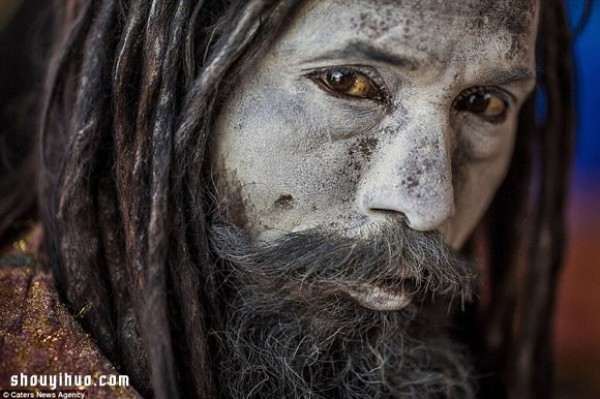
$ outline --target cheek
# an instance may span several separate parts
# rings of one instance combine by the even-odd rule
[[[482,217],[488,208],[498,188],[504,179],[512,154],[512,146],[506,147],[491,160],[479,161],[470,161],[466,160],[458,161],[453,167],[456,177],[454,181],[456,214],[449,222],[445,234],[446,241],[454,249],[460,249],[479,223]]]
[[[503,163],[511,155],[515,136],[517,120],[517,112],[512,112],[505,122],[496,126],[480,122],[482,121],[475,122],[469,118],[465,118],[458,126],[457,152],[461,161],[480,163]]]
[[[225,180],[227,188],[218,190],[221,203],[231,200],[238,205],[232,213],[243,211],[244,217],[237,216],[232,220],[255,237],[263,231],[272,228],[289,231],[314,219],[336,220],[335,214],[341,214],[340,209],[353,202],[358,179],[377,142],[367,137],[351,137],[350,132],[355,134],[363,129],[364,120],[373,120],[372,115],[359,120],[350,116],[351,110],[335,108],[341,112],[332,112],[331,99],[328,106],[316,90],[307,90],[301,82],[290,83],[286,86],[263,75],[261,79],[239,86],[237,93],[226,102],[215,124],[214,159],[212,163],[217,181]],[[267,87],[275,87],[269,90],[263,90]]]

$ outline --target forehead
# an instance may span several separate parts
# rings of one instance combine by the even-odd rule
[[[404,15],[405,19],[410,19],[416,23],[428,23],[430,18],[450,21],[455,19],[470,20],[471,24],[466,29],[475,30],[488,28],[505,29],[516,34],[525,33],[529,31],[536,9],[536,0],[460,0],[456,1],[440,0],[333,0],[331,4],[346,6],[350,8],[359,7],[364,10],[368,9],[379,14],[381,24],[385,26],[385,21],[393,24],[397,22],[397,17]]]
[[[486,54],[473,54],[479,52],[493,52],[495,57],[501,54],[507,61],[517,58],[525,61],[533,54],[533,43],[536,31],[537,0],[338,0],[328,1],[310,0],[297,14],[281,49],[298,51],[300,47],[327,49],[347,42],[364,40],[381,47],[392,52],[394,47],[409,46],[413,49],[441,62],[448,62],[453,57],[470,57],[478,55],[484,60]]]

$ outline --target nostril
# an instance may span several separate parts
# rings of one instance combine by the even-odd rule
[[[409,226],[409,222],[408,218],[405,213],[389,209],[381,208],[368,208],[368,211],[377,215],[377,216],[381,216],[394,221],[398,223],[403,223]]]

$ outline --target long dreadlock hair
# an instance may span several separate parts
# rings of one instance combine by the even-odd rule
[[[258,56],[278,34],[301,0],[190,1],[186,0],[72,0],[58,3],[57,44],[47,76],[41,124],[38,169],[38,204],[45,231],[50,263],[63,298],[97,340],[101,349],[123,372],[129,374],[138,391],[159,398],[216,396],[211,366],[210,327],[220,307],[212,272],[206,230],[210,204],[210,178],[204,168],[211,124],[220,99],[235,85],[249,59]],[[563,256],[565,199],[573,144],[572,69],[569,34],[561,0],[547,0],[542,6],[538,44],[539,87],[546,101],[547,118],[536,122],[536,98],[532,95],[521,111],[517,142],[510,170],[487,216],[491,302],[478,311],[480,341],[476,347],[485,370],[501,377],[510,397],[551,397],[551,327],[555,284]],[[498,380],[482,385],[482,396],[491,397],[498,391]]]

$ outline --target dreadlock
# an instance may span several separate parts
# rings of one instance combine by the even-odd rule
[[[566,223],[565,217],[566,201],[574,143],[575,119],[573,87],[574,69],[571,51],[571,39],[562,0],[555,0],[542,3],[537,45],[538,81],[537,94],[530,97],[521,110],[513,160],[507,175],[489,211],[488,241],[490,248],[490,292],[485,295],[492,299],[483,316],[482,359],[486,368],[501,378],[501,382],[488,382],[483,386],[489,397],[534,398],[553,396],[552,335],[553,308],[558,278],[564,255]],[[541,108],[543,115],[535,115]],[[535,104],[541,100],[543,105]]]
[[[126,372],[142,392],[166,399],[189,393],[195,397],[210,397],[214,391],[207,349],[207,316],[217,305],[210,273],[205,227],[205,182],[200,170],[204,160],[210,122],[219,86],[231,78],[225,75],[254,38],[264,43],[277,32],[262,26],[278,27],[295,1],[280,2],[256,0],[227,5],[222,2],[141,0],[127,1],[103,0],[72,3],[77,16],[54,60],[48,77],[47,98],[42,127],[43,174],[40,179],[45,227],[48,235],[53,270],[66,300],[96,338],[102,350]],[[200,66],[199,58],[204,48],[210,48],[209,56]]]
[[[108,356],[144,395],[167,399],[184,395],[207,398],[217,397],[211,369],[210,327],[219,316],[220,305],[216,292],[207,239],[207,217],[211,209],[210,177],[205,165],[212,121],[220,102],[246,69],[279,33],[301,0],[197,0],[71,0],[57,3],[57,47],[47,75],[41,127],[38,205],[46,234],[50,264],[64,299]],[[481,312],[478,350],[483,369],[501,377],[482,384],[482,397],[498,397],[499,386],[508,386],[510,397],[550,397],[552,367],[550,346],[553,297],[564,246],[564,208],[573,141],[572,74],[570,40],[561,0],[550,0],[543,3],[538,44],[540,87],[546,98],[547,120],[537,124],[535,97],[531,97],[522,108],[512,166],[487,215],[487,242],[490,249],[490,302]],[[530,244],[529,261],[523,260],[526,244]],[[525,222],[533,212],[534,223]]]

